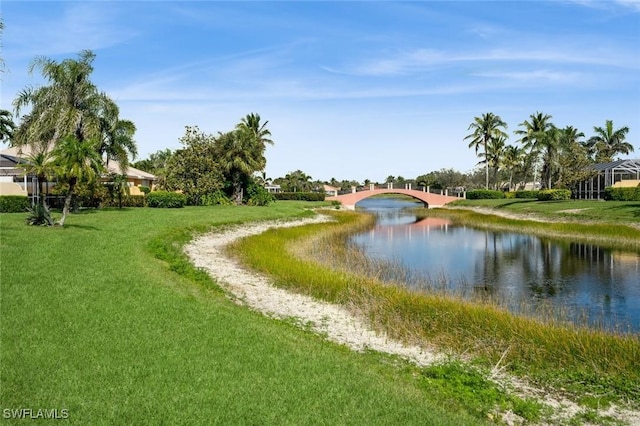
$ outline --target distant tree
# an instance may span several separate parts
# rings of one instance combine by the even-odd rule
[[[510,192],[514,187],[513,183],[514,177],[518,171],[522,168],[524,156],[522,151],[519,147],[512,145],[507,145],[504,150],[501,166],[506,173],[508,177],[509,187]]]
[[[64,226],[67,216],[70,210],[72,197],[74,196],[74,190],[77,184],[82,181],[92,182],[103,170],[102,160],[95,149],[95,143],[91,140],[78,141],[74,136],[67,136],[60,141],[55,147],[52,152],[57,176],[60,182],[68,185],[68,189],[66,195],[61,220],[60,218],[59,225]]]
[[[150,156],[150,160],[154,165],[154,171],[159,169],[155,167],[162,167],[162,170],[166,170],[166,177],[164,185],[167,190],[173,191],[178,190],[184,193],[191,205],[204,205],[208,199],[217,193],[222,193],[224,185],[224,176],[221,168],[217,161],[218,154],[215,137],[201,131],[197,126],[193,127],[186,126],[185,135],[179,140],[183,147],[168,157],[170,150],[160,151]],[[166,158],[166,164],[162,163]]]
[[[168,189],[166,184],[168,172],[167,166],[173,154],[173,153],[169,148],[157,151],[154,153],[150,154],[148,159],[141,160],[133,163],[133,167],[155,175],[156,179],[154,185],[159,188],[164,190]]]
[[[592,161],[588,154],[587,148],[580,140],[585,135],[570,125],[560,130],[559,137],[558,174],[556,177],[556,186],[562,188],[567,188],[575,191],[579,183],[584,181],[591,177],[593,173],[589,167]]]
[[[312,177],[308,175],[301,170],[296,170],[288,173],[283,177],[274,180],[274,182],[280,185],[282,190],[286,192],[310,192],[313,188]],[[336,184],[331,186],[338,186],[340,185],[339,181],[334,183]]]
[[[595,154],[595,161],[601,163],[612,162],[617,154],[628,154],[634,151],[633,146],[626,141],[626,136],[629,131],[627,126],[614,130],[612,120],[606,120],[604,127],[594,127],[595,135],[588,140],[586,146],[592,150]]]
[[[523,169],[525,184],[527,180],[529,172],[537,165],[542,151],[544,147],[551,148],[548,132],[550,132],[554,127],[550,120],[553,116],[539,112],[530,115],[530,120],[526,120],[518,125],[524,129],[514,131],[514,134],[521,136],[519,140],[525,151],[525,161]]]
[[[242,204],[243,198],[243,194],[249,179],[254,172],[263,170],[266,162],[264,155],[264,151],[259,141],[249,133],[245,131],[233,131],[218,135],[215,142],[218,163],[226,179],[230,182],[232,190],[232,197],[237,205]]]
[[[473,122],[469,125],[468,130],[473,130],[473,132],[465,137],[464,140],[470,139],[469,148],[474,147],[477,155],[480,147],[482,146],[485,160],[488,158],[488,148],[493,139],[500,138],[506,138],[509,136],[501,129],[507,129],[507,124],[499,116],[490,112],[484,114],[480,117],[475,117]],[[489,162],[485,161],[485,190],[489,188]]]

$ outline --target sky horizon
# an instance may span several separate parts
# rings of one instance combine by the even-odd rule
[[[258,113],[267,122],[275,145],[267,147],[267,177],[276,178],[299,169],[316,180],[384,181],[389,175],[411,178],[445,168],[467,173],[476,167],[479,160],[464,138],[474,117],[491,111],[508,123],[509,144],[516,144],[518,125],[538,111],[551,115],[556,127],[573,125],[590,138],[594,127],[613,119],[614,128],[630,127],[627,139],[636,150],[625,158],[640,158],[640,0],[494,1],[298,1],[110,1],[3,1],[0,11],[4,25],[1,56],[4,62],[0,108],[13,111],[12,101],[20,90],[44,83],[39,74],[28,75],[28,66],[37,55],[60,61],[75,57],[85,48],[96,53],[92,81],[119,105],[121,118],[134,121],[140,160],[161,149],[179,149],[185,126],[197,126],[206,133],[228,132],[248,113]]]

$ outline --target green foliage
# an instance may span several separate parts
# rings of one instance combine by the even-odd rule
[[[605,188],[604,199],[610,201],[640,201],[640,186],[636,187],[617,188],[609,187]]]
[[[102,206],[105,207],[146,207],[146,197],[143,195],[126,195],[122,196],[121,200],[112,198],[109,198],[103,201]]]
[[[170,191],[182,191],[186,198],[189,205],[205,205],[209,202],[201,198],[222,190],[225,178],[218,163],[214,137],[201,131],[198,127],[186,127],[185,134],[180,140],[185,148],[177,150],[167,161],[166,170],[166,188]]]
[[[180,208],[184,207],[187,201],[187,197],[183,194],[173,192],[159,191],[148,193],[147,200],[147,206],[154,208]]]
[[[483,417],[489,415],[498,406],[504,411],[509,410],[529,421],[533,421],[539,419],[544,405],[533,400],[526,400],[506,394],[496,383],[486,379],[487,374],[474,367],[458,362],[453,361],[433,365],[423,369],[422,374],[427,380],[427,386],[447,394],[452,398],[457,398],[469,411],[474,412]]]
[[[537,199],[539,191],[537,190],[520,190],[515,192],[515,198],[522,199]]]
[[[214,192],[203,195],[200,199],[200,205],[204,206],[223,205],[229,205],[233,204],[231,200],[220,190]]]
[[[0,212],[4,213],[8,213],[25,212],[29,207],[29,200],[27,196],[17,195],[5,195],[0,197]]]
[[[275,201],[273,194],[269,193],[264,187],[252,181],[248,186],[247,192],[248,198],[247,204],[255,206],[266,206],[270,204]]]
[[[150,193],[151,192],[151,188],[148,186],[142,185],[138,185],[138,187],[142,193],[143,192],[146,195]]]
[[[466,199],[501,199],[505,198],[504,192],[496,190],[479,189],[477,190],[470,191],[466,193]]]
[[[26,220],[27,224],[35,226],[53,226],[55,223],[50,214],[50,212],[46,204],[37,203],[32,207],[28,208],[29,213]]]
[[[281,192],[273,194],[276,200],[288,200],[311,201],[324,201],[326,194],[319,192]]]
[[[571,191],[567,189],[547,189],[538,191],[537,196],[538,201],[552,201],[567,200],[571,199]]]

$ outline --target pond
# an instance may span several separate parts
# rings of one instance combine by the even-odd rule
[[[352,237],[351,241],[363,249],[368,257],[402,265],[408,272],[406,286],[417,289],[429,283],[429,287],[470,298],[490,299],[502,304],[513,312],[554,314],[562,318],[611,330],[640,332],[640,255],[636,253],[617,252],[589,244],[561,242],[529,235],[510,232],[495,232],[454,225],[447,219],[437,218],[419,219],[406,208],[422,207],[422,204],[390,198],[369,198],[358,203],[356,208],[377,214],[378,219],[376,227]]]

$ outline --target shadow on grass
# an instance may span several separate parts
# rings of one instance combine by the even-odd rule
[[[502,209],[518,204],[536,203],[539,200],[529,199],[519,199],[517,200],[513,200],[513,201],[501,204],[494,207],[496,209]]]
[[[622,211],[636,218],[640,218],[640,201],[639,203],[633,204],[629,204],[612,207],[610,207],[610,210],[615,211]]]
[[[100,231],[101,229],[94,226],[83,225],[73,224],[65,224],[64,226],[65,230],[67,228],[73,228],[87,230],[96,231]]]

